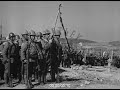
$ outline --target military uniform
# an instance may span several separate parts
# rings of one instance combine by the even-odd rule
[[[45,48],[42,46],[46,46],[43,44],[45,43],[42,37],[43,37],[42,33],[40,32],[39,31],[37,35],[38,39],[36,43],[38,44],[40,50],[39,51],[39,63],[38,61],[39,65],[39,69],[38,78],[39,85],[41,82],[41,80],[44,84],[46,80],[45,81],[46,77],[45,79],[46,75],[46,70],[47,72],[46,67],[46,61],[44,56],[45,54],[45,52],[43,48]]]
[[[26,74],[27,70],[27,63],[26,63],[23,61],[27,59],[27,50],[26,52],[27,49],[28,41],[24,41],[21,46],[21,53],[20,51],[21,55],[22,66],[21,70],[22,76],[22,83],[24,83],[24,79],[26,84],[27,82],[26,78],[27,78]]]
[[[27,74],[27,64],[26,59],[27,61],[28,50],[27,52],[28,48],[28,34],[29,34],[27,30],[26,29],[25,33],[22,34],[22,39],[23,41],[21,45],[21,49],[20,54],[22,63],[21,72],[22,78],[22,82],[20,83],[25,83],[26,85],[27,86],[28,86],[27,79],[28,79]]]
[[[44,32],[43,30],[43,38],[40,39],[41,45],[42,43],[42,51],[44,56],[41,64],[44,64],[40,66],[42,67],[40,67],[42,71],[41,74],[42,72],[42,77],[41,77],[44,84],[46,83],[46,79],[47,71],[48,73],[51,67],[50,63],[51,65],[50,56],[50,42],[49,38],[50,32],[49,30],[45,30]]]
[[[17,53],[16,60],[17,58],[16,63],[16,67],[17,65],[16,69],[17,67],[16,72],[16,77],[20,78],[19,79],[18,83],[19,82],[20,83],[22,79],[22,78],[21,74],[22,76],[21,72],[22,62],[21,63],[20,53],[21,47],[19,41],[21,40],[16,40],[15,42],[16,48],[16,52],[17,50],[16,55]]]
[[[50,43],[50,61],[51,71],[51,75],[52,81],[60,82],[59,81],[59,69],[58,68],[60,65],[62,57],[62,46],[59,39],[60,37],[60,33],[61,35],[60,31],[56,31],[54,34],[53,38]],[[56,80],[55,78],[55,74],[57,74]]]
[[[8,84],[11,86],[9,87],[13,87],[12,82],[12,77],[15,75],[16,68],[13,67],[16,67],[16,61],[17,57],[16,59],[17,53],[17,51],[15,43],[10,40],[11,41],[6,42],[2,53],[3,57],[3,62],[5,65],[5,70],[4,77],[6,86]],[[14,37],[14,34],[12,33],[8,34],[13,36],[8,36],[10,37]],[[9,78],[10,76],[11,78]]]
[[[49,48],[50,46],[49,41],[48,41],[45,39],[41,39],[40,41],[42,45],[42,52],[44,57],[43,58],[43,59],[40,64],[42,65],[40,65],[41,71],[41,76],[42,74],[41,79],[43,80],[40,80],[44,83],[46,83],[46,77],[48,70],[49,72],[50,66],[50,55]]]
[[[21,49],[21,60],[28,60],[26,61],[30,63],[26,64],[28,65],[27,70],[28,68],[28,73],[27,77],[29,81],[29,82],[26,83],[27,87],[27,88],[32,88],[33,87],[32,83],[31,79],[32,81],[32,76],[34,72],[36,65],[36,63],[38,59],[38,53],[40,50],[39,46],[37,45],[39,44],[35,44],[37,43],[33,40],[30,40],[29,41],[22,44]],[[31,39],[31,35],[32,36],[36,36],[34,35],[36,34],[32,35],[33,33],[33,31],[31,31],[30,38]],[[30,87],[29,86],[28,84],[30,84]]]

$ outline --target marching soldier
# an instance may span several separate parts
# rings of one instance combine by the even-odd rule
[[[3,51],[2,55],[3,53],[3,62],[5,65],[5,71],[4,76],[5,82],[5,86],[8,86],[13,87],[12,79],[14,74],[16,73],[14,73],[15,69],[14,67],[15,63],[16,58],[17,60],[16,55],[17,57],[16,52],[17,52],[15,42],[14,44],[15,37],[14,33],[10,33],[9,36],[9,41],[6,42],[4,47]]]

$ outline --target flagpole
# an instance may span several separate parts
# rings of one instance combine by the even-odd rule
[[[1,31],[0,39],[2,40],[2,20],[1,18],[1,23],[0,27]]]

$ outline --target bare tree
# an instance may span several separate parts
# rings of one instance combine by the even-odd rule
[[[79,32],[76,38],[76,39],[80,39],[78,38],[82,37],[82,34],[81,36]]]
[[[75,34],[77,32],[74,30],[73,30],[70,36],[72,39]]]

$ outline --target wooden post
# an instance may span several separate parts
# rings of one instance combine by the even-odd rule
[[[108,60],[108,72],[111,72],[111,64],[113,60],[113,48],[111,51],[111,55],[109,59]]]
[[[2,40],[2,21],[1,19],[0,31],[0,40]]]

